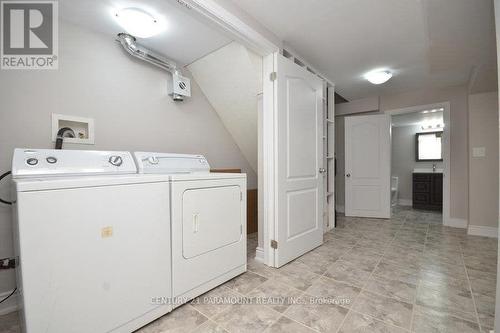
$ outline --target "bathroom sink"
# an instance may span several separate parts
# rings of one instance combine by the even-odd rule
[[[434,172],[432,168],[415,168],[413,171],[413,173],[443,173],[443,169],[441,168],[436,168]]]

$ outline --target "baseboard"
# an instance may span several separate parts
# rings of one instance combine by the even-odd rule
[[[344,205],[336,205],[336,208],[337,212],[341,213],[345,213],[345,209]]]
[[[18,310],[18,296],[17,292],[8,299],[2,303],[0,305],[0,316],[5,315],[9,313],[14,312]],[[8,296],[12,291],[8,291],[10,292],[1,293],[0,296],[0,300],[1,300]]]
[[[481,226],[473,225],[469,225],[468,228],[468,232],[467,230],[468,235],[480,236],[494,238],[498,238],[498,228],[493,227]]]
[[[451,227],[460,228],[467,228],[468,221],[464,219],[455,218],[451,218],[451,217],[443,221],[443,225]]]
[[[256,251],[255,259],[257,262],[264,263],[264,252],[263,248],[257,246]]]
[[[408,199],[398,199],[398,205],[403,206],[412,206],[413,203],[412,200]]]

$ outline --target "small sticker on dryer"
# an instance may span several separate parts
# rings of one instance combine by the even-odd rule
[[[113,236],[113,227],[109,226],[101,228],[101,238],[108,238]]]

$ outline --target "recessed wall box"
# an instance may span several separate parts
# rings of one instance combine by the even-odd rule
[[[52,114],[52,142],[56,141],[57,132],[62,128],[67,127],[71,128],[75,134],[75,138],[64,138],[64,143],[77,144],[94,144],[94,119],[68,115],[56,114]]]

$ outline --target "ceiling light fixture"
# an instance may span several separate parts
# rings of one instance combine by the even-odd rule
[[[386,70],[376,70],[365,74],[365,79],[366,79],[371,83],[376,85],[386,83],[393,75],[390,71]]]
[[[164,25],[159,22],[160,21],[148,13],[140,9],[136,8],[125,8],[114,12],[114,16],[119,25],[128,33],[134,36],[134,37],[145,38],[151,37],[159,33],[165,29]]]

